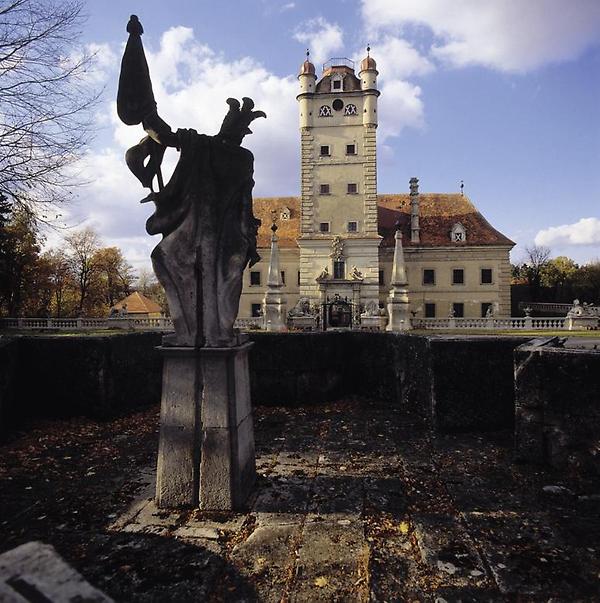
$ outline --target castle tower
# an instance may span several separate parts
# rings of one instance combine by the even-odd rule
[[[378,251],[380,240],[377,230],[376,140],[378,89],[376,64],[369,54],[361,62],[357,77],[353,60],[335,57],[324,64],[321,78],[317,81],[314,65],[308,59],[302,64],[299,75],[300,91],[298,95],[301,139],[301,222],[298,243],[300,250],[300,296],[323,300],[336,294],[362,304],[378,299],[379,260]]]

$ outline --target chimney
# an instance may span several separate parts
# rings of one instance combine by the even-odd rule
[[[420,241],[419,214],[420,213],[419,206],[418,178],[414,177],[409,180],[410,187],[411,209],[411,243],[419,243]]]

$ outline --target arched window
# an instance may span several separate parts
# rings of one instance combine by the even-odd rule
[[[357,115],[358,113],[356,105],[352,104],[348,104],[345,106],[344,115],[347,115],[345,116]]]
[[[320,107],[319,112],[319,117],[327,117],[332,116],[332,111],[331,107],[327,105],[324,105]]]

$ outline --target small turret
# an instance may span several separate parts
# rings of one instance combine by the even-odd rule
[[[363,124],[376,127],[378,123],[377,108],[377,99],[380,93],[377,89],[377,77],[378,73],[376,67],[376,61],[370,55],[370,46],[367,46],[367,56],[361,61],[359,75],[361,89],[366,95],[363,116]]]
[[[316,73],[314,64],[309,59],[310,53],[307,48],[306,55],[306,60],[302,63],[298,77],[300,84],[300,94],[307,93],[315,93]]]
[[[370,55],[370,46],[367,46],[367,56],[361,61],[359,75],[361,82],[361,90],[377,90],[377,78],[378,72],[376,68],[376,62]]]

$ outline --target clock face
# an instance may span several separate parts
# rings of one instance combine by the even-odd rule
[[[342,100],[340,99],[335,99],[332,104],[333,109],[337,111],[340,111],[344,106],[344,104]]]

